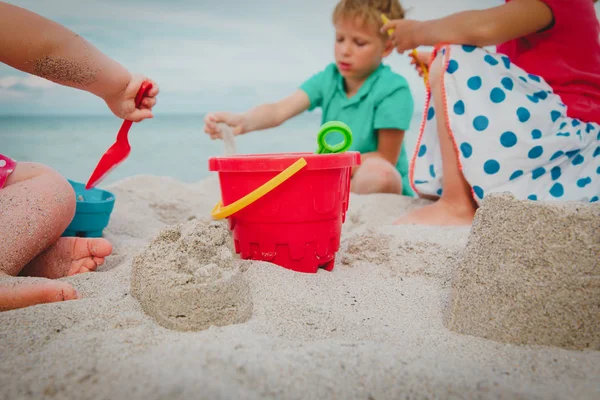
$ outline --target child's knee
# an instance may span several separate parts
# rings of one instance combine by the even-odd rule
[[[76,205],[76,197],[72,186],[64,177],[55,170],[45,165],[36,163],[23,162],[16,165],[15,169],[9,178],[12,184],[26,184],[28,195],[35,199],[39,207],[43,207],[51,221],[51,225],[55,225],[58,230],[64,230],[71,222],[75,213]]]
[[[432,62],[430,66],[429,75],[429,85],[432,90],[437,90],[435,89],[441,88],[442,80],[444,69],[444,58],[442,54],[442,49],[440,49]]]
[[[430,66],[429,75],[429,83],[432,90],[435,90],[441,87],[443,74],[445,73],[447,68],[446,64],[449,58],[446,56],[449,54],[454,54],[462,48],[462,45],[448,44],[439,47],[437,51],[436,55]]]
[[[402,191],[402,177],[395,167],[387,161],[379,158],[371,158],[364,161],[356,173],[353,179],[353,191],[360,194],[377,193],[396,193],[400,194]]]

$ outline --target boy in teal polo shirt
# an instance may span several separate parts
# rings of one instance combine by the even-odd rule
[[[351,150],[361,152],[362,164],[353,171],[352,191],[358,193],[392,193],[413,195],[408,178],[408,160],[403,143],[404,133],[409,127],[413,112],[413,100],[407,81],[382,63],[382,59],[393,51],[393,44],[379,31],[382,26],[380,16],[383,12],[391,19],[402,19],[405,13],[398,1],[366,0],[341,0],[334,10],[333,21],[336,31],[335,62],[303,83],[296,92],[276,103],[260,105],[243,114],[221,113],[207,114],[205,118],[205,130],[213,139],[221,136],[216,123],[223,122],[233,127],[234,135],[274,127],[305,111],[320,107],[323,111],[322,123],[337,119],[349,125],[353,133],[353,142]]]

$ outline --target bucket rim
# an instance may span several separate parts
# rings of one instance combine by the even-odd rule
[[[352,167],[360,165],[360,153],[355,151],[349,151],[344,153],[324,154],[317,154],[305,152],[242,154],[229,156],[209,157],[209,171],[220,172],[250,172],[281,171],[289,166],[294,162],[301,158],[305,159],[307,163],[304,170],[315,170],[332,169]]]

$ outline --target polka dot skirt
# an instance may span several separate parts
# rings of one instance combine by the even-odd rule
[[[521,199],[597,202],[600,196],[600,125],[571,118],[566,115],[566,107],[548,84],[541,77],[529,74],[512,63],[508,57],[470,46],[451,45],[443,47],[437,55],[442,57],[446,68],[443,78],[444,106],[434,105],[429,93],[417,147],[411,163],[411,182],[415,191],[422,195],[441,196],[443,185],[442,161],[436,124],[436,115],[445,113],[463,174],[472,189],[474,198],[479,204],[486,194],[497,192],[509,192]]]
[[[2,189],[3,188],[8,177],[13,171],[16,165],[16,162],[9,158],[1,154],[0,155],[0,189]]]

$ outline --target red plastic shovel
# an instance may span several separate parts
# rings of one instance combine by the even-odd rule
[[[94,187],[103,179],[108,175],[108,173],[127,158],[131,149],[128,139],[128,133],[133,122],[125,119],[117,135],[115,143],[106,151],[98,163],[87,183],[85,189],[87,190]],[[140,87],[135,100],[136,107],[139,107],[146,93],[152,88],[152,84],[148,81],[144,81]]]

